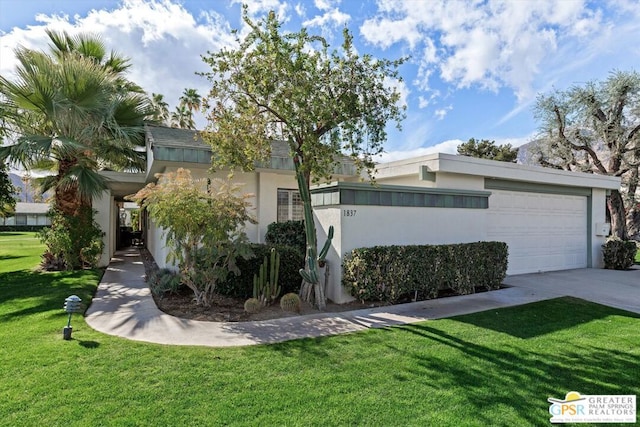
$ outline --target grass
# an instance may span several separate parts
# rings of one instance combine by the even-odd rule
[[[87,302],[97,286],[99,271],[36,274],[27,270],[0,273],[0,361],[0,426],[66,425],[91,426],[176,425],[203,426],[232,425],[347,425],[530,426],[549,425],[548,397],[561,398],[572,389],[585,394],[640,394],[640,316],[576,299],[565,298],[418,324],[326,338],[300,340],[273,345],[226,349],[165,346],[133,342],[95,332],[76,314],[73,319],[73,341],[62,341],[62,329],[67,320],[62,308],[64,298],[74,292]]]
[[[635,257],[635,262],[639,264],[640,264],[640,250],[638,250]]]
[[[40,257],[44,251],[44,247],[37,236],[36,232],[0,232],[0,273],[33,268],[40,262]]]

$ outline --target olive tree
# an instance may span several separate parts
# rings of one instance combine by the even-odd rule
[[[300,271],[303,278],[301,296],[321,309],[325,307],[324,291],[318,280],[318,266],[330,242],[318,253],[309,189],[311,183],[329,179],[338,165],[349,158],[360,172],[365,171],[371,176],[374,169],[373,156],[382,152],[388,121],[395,121],[398,128],[404,115],[404,107],[399,105],[400,93],[391,82],[401,80],[397,71],[404,59],[392,61],[359,54],[355,51],[352,35],[345,29],[341,49],[331,50],[325,39],[310,34],[303,28],[297,32],[285,33],[273,12],[259,22],[250,20],[245,7],[243,18],[250,29],[244,38],[236,37],[236,47],[207,53],[202,59],[211,67],[211,72],[203,73],[213,84],[205,103],[208,125],[202,137],[214,148],[213,167],[238,167],[246,171],[254,169],[256,163],[269,158],[273,140],[288,142],[303,205],[307,246],[306,267]]]
[[[457,146],[457,153],[461,155],[498,161],[515,163],[517,160],[518,152],[518,148],[513,148],[511,144],[497,145],[494,140],[485,140],[487,139],[477,140],[475,138],[471,138],[466,142]]]
[[[238,256],[247,257],[251,254],[243,226],[247,222],[255,222],[248,212],[250,194],[240,194],[238,185],[219,179],[194,179],[189,170],[180,168],[175,172],[158,175],[158,184],[151,183],[134,195],[127,197],[147,209],[151,219],[159,226],[164,228],[167,244],[170,249],[167,261],[178,265],[183,283],[194,292],[195,300],[198,305],[211,306],[217,283],[225,279],[230,271],[238,273],[235,261]]]
[[[611,192],[607,205],[611,217],[612,235],[625,240],[629,237],[629,226],[638,233],[638,201],[636,195],[638,184],[638,170],[640,163],[640,75],[636,72],[618,72],[613,72],[605,81],[596,81],[538,97],[536,105],[536,117],[541,123],[540,134],[533,148],[534,160],[543,166],[621,177],[622,188]]]

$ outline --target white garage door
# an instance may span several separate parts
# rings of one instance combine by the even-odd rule
[[[587,198],[583,196],[574,196],[493,190],[489,200],[488,223],[488,240],[505,241],[509,247],[509,259],[508,274],[517,274],[587,267]]]

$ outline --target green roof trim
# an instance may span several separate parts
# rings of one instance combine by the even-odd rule
[[[353,183],[340,182],[318,187],[311,189],[312,205],[317,207],[322,206],[351,205],[413,207],[459,208],[466,209],[487,209],[490,192],[469,190],[431,188],[387,185],[374,185],[363,183]]]
[[[499,190],[525,192],[565,195],[586,196],[591,196],[592,192],[592,188],[588,187],[577,187],[558,185],[518,181],[490,178],[485,178],[485,189],[490,190]]]
[[[147,141],[153,153],[154,161],[177,162],[205,164],[210,164],[213,153],[211,146],[204,142],[200,133],[195,130],[172,128],[148,124],[146,126]],[[290,150],[288,144],[284,141],[273,141],[271,159],[263,162],[256,162],[254,167],[264,169],[294,171],[295,167],[292,159],[289,155]],[[355,176],[357,172],[356,168],[352,161],[345,157],[344,161],[336,167],[334,174],[339,175]]]

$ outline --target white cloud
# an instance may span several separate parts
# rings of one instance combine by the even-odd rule
[[[421,147],[413,149],[386,152],[376,157],[373,161],[384,163],[411,158],[413,158],[435,153],[440,153],[457,154],[457,146],[465,142],[458,139],[444,141],[429,147]]]
[[[288,21],[288,12],[289,6],[288,2],[281,0],[232,0],[230,4],[235,4],[246,5],[248,14],[252,18],[263,15],[271,11],[275,12],[278,18],[282,21]]]
[[[342,12],[336,8],[327,10],[324,14],[316,16],[313,18],[305,21],[301,24],[306,27],[320,27],[328,31],[329,29],[344,25],[350,20],[350,15]]]
[[[195,75],[195,71],[206,71],[206,66],[199,56],[235,43],[228,24],[217,12],[205,11],[196,18],[182,6],[166,0],[143,1],[139,0],[126,0],[117,9],[109,10],[91,11],[85,16],[72,17],[55,15],[38,15],[37,20],[40,24],[21,29],[15,28],[10,32],[0,36],[0,74],[11,75],[16,65],[13,49],[19,44],[29,48],[47,49],[47,38],[44,32],[45,28],[67,31],[71,34],[84,33],[93,33],[101,36],[107,47],[131,59],[129,78],[141,86],[148,92],[162,93],[172,108],[185,88],[196,88],[203,95],[207,93],[209,85],[205,78]],[[204,118],[197,116],[198,127],[204,126]]]
[[[451,111],[453,108],[452,104],[447,107],[435,110],[434,115],[438,120],[442,120],[445,118],[449,111]]]
[[[413,58],[419,67],[416,85],[422,90],[429,91],[433,70],[438,70],[440,79],[458,88],[475,86],[493,91],[506,87],[511,89],[520,101],[528,99],[544,81],[544,74],[559,58],[559,50],[565,46],[571,49],[570,57],[562,57],[562,61],[570,63],[584,51],[605,37],[604,31],[613,21],[612,16],[623,11],[628,14],[614,22],[636,22],[640,16],[639,3],[628,0],[614,0],[608,4],[583,0],[543,1],[503,1],[499,0],[477,1],[433,0],[424,1],[378,0],[376,15],[364,21],[360,28],[365,41],[384,49],[401,42],[413,52]],[[627,32],[625,40],[627,46],[635,45],[637,37],[637,25],[635,35]]]

